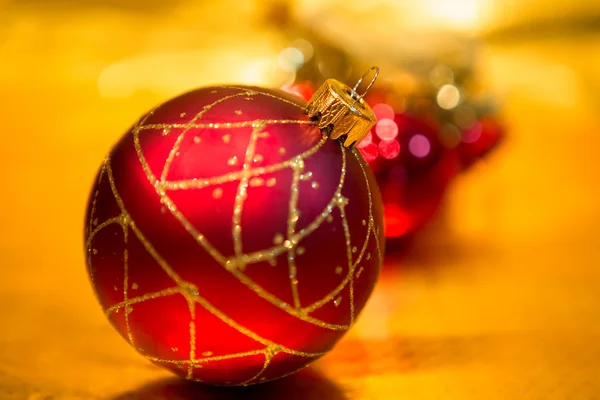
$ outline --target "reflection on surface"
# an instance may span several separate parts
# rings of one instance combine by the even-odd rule
[[[305,400],[310,399],[347,400],[348,398],[337,385],[312,368],[308,368],[293,375],[268,383],[246,387],[211,387],[177,378],[169,378],[150,383],[138,389],[116,396],[111,400],[140,400],[144,399],[161,400],[231,400],[235,399],[254,400]]]

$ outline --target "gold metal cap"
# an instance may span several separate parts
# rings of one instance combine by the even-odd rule
[[[308,103],[306,110],[310,117],[316,119],[319,128],[330,130],[329,135],[333,140],[343,137],[343,146],[352,147],[363,139],[376,123],[376,117],[369,105],[364,101],[363,97],[373,84],[377,78],[379,71],[379,67],[372,67],[352,88],[335,79],[329,79],[317,90]],[[375,76],[363,94],[359,95],[356,91],[365,76],[375,69]]]

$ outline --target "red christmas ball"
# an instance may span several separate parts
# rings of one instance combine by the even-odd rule
[[[497,147],[504,138],[505,131],[498,118],[491,116],[485,116],[478,121],[470,128],[464,131],[461,136],[461,142],[457,148],[461,163],[463,169],[467,169],[479,160],[483,158],[490,152]]]
[[[305,102],[278,90],[225,86],[199,89],[177,97],[149,112],[117,143],[103,163],[89,201],[86,223],[86,246],[88,270],[97,297],[112,324],[132,346],[152,362],[185,377],[217,385],[250,384],[277,378],[298,370],[326,353],[354,322],[373,290],[381,265],[384,242],[382,202],[373,175],[357,151],[345,149],[339,142],[328,139],[305,114]]]
[[[380,118],[373,130],[358,146],[365,159],[369,162],[377,178],[383,198],[385,210],[385,235],[389,238],[396,238],[412,232],[423,226],[438,210],[448,184],[459,171],[459,163],[456,152],[443,146],[439,138],[440,134],[436,125],[419,118],[406,114],[395,114],[389,105],[389,117]]]

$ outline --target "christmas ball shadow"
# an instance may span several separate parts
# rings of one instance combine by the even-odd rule
[[[288,400],[347,400],[348,398],[338,386],[313,368],[309,367],[294,374],[277,380],[261,384],[244,387],[221,387],[209,386],[199,383],[174,377],[152,382],[136,390],[124,393],[113,398],[110,400],[132,400],[141,399],[164,400],[231,400],[237,399],[254,400],[276,400],[284,398]]]

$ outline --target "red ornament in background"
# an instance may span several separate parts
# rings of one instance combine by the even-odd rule
[[[378,116],[378,123],[369,135],[358,146],[363,156],[370,164],[378,180],[384,201],[385,215],[385,233],[388,238],[400,237],[419,228],[427,222],[437,211],[448,184],[457,173],[459,167],[457,154],[443,146],[439,139],[439,131],[435,125],[418,118],[404,114],[395,114],[392,108],[383,104],[373,107]]]
[[[373,175],[356,150],[345,149],[339,142],[327,139],[305,113],[306,103],[283,92],[247,87],[211,87],[181,95],[148,113],[120,140],[103,163],[90,198],[86,224],[86,246],[88,270],[101,306],[114,326],[133,347],[151,361],[184,377],[218,385],[251,384],[280,377],[303,367],[326,353],[354,322],[374,287],[381,266],[384,237],[382,202]]]
[[[461,161],[461,165],[463,169],[467,169],[476,162],[484,157],[491,151],[498,146],[503,139],[504,129],[500,123],[499,119],[492,116],[485,116],[478,121],[470,128],[463,132],[461,138],[461,143],[456,147]]]

